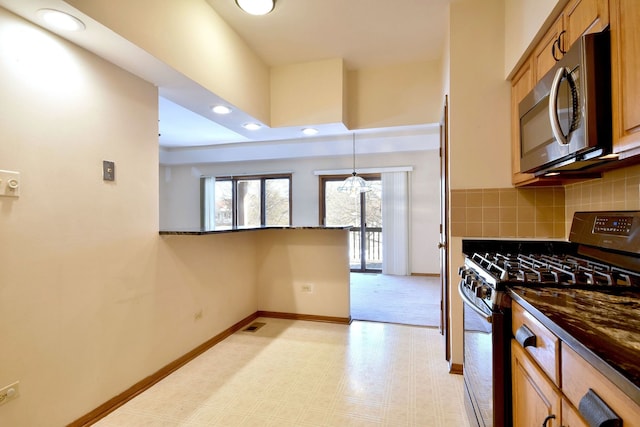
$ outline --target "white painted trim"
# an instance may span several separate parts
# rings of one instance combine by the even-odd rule
[[[399,172],[406,172],[413,171],[413,166],[402,166],[400,167],[389,167],[367,168],[356,168],[356,172],[361,174],[376,173]],[[336,169],[334,170],[314,170],[313,174],[317,176],[322,175],[338,175],[351,174],[353,171],[353,169]]]

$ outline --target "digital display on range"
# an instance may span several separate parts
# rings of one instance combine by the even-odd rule
[[[624,236],[629,236],[633,220],[633,217],[629,216],[612,216],[606,215],[604,216],[596,216],[593,229],[593,234],[604,234]]]

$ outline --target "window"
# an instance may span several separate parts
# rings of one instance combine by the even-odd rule
[[[235,227],[286,226],[291,225],[291,174],[284,175],[270,175],[256,176],[203,178],[203,209],[204,227],[222,229]]]

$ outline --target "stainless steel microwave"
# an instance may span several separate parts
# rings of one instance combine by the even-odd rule
[[[583,171],[610,159],[612,139],[610,37],[608,31],[581,36],[574,44],[545,76],[538,82],[534,88],[519,104],[521,171],[538,175]]]

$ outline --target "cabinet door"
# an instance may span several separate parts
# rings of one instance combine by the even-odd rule
[[[540,427],[548,416],[556,416],[545,425],[549,427],[562,426],[561,413],[561,394],[557,389],[525,352],[516,341],[512,339],[512,383],[513,427]]]
[[[612,68],[613,135],[614,143],[613,151],[620,154],[621,158],[640,154],[640,102],[637,101],[640,97],[640,32],[638,28],[640,24],[640,1],[634,0],[611,0],[610,6],[611,22]]]
[[[511,82],[511,137],[512,145],[511,149],[512,161],[512,184],[517,185],[534,179],[534,175],[520,173],[520,136],[519,113],[518,108],[520,101],[532,90],[534,83],[534,78],[531,64],[532,60],[527,60],[521,67]]]
[[[605,29],[609,23],[609,0],[572,0],[565,9],[564,27],[565,31],[564,38],[565,47],[568,48],[580,37],[585,34],[599,32]]]
[[[540,80],[547,72],[553,68],[558,59],[562,57],[562,52],[559,51],[557,44],[556,46],[555,59],[553,55],[553,47],[557,42],[564,27],[563,21],[565,16],[561,14],[556,21],[544,36],[542,40],[537,44],[532,56],[533,60],[534,74],[534,81],[536,82]],[[564,46],[560,46],[565,50]]]

